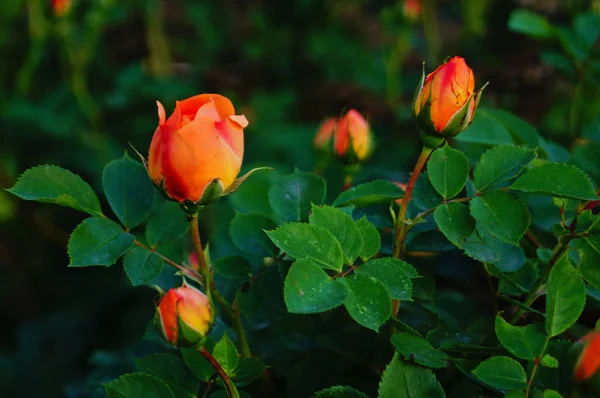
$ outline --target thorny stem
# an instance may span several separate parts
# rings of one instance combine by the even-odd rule
[[[229,304],[217,289],[212,278],[212,273],[207,263],[200,236],[198,222],[198,214],[194,213],[189,216],[190,230],[196,254],[198,259],[199,271],[204,281],[208,297],[212,306],[213,299],[218,303],[230,318],[241,348],[242,355],[245,357],[251,357],[251,353],[243,326],[238,308],[235,302],[233,306]]]
[[[226,373],[219,363],[210,352],[203,347],[196,349],[203,357],[207,359],[217,372],[221,378],[224,384],[226,390],[229,397],[236,398],[240,398],[239,392],[230,378]]]
[[[145,245],[139,241],[135,239],[134,243],[136,246],[144,248],[154,253],[160,257],[163,261],[172,266],[176,268],[183,274],[193,280],[203,285],[202,277],[195,271],[177,263],[165,256],[159,253],[154,249]]]
[[[409,228],[405,221],[407,211],[411,198],[414,187],[418,178],[434,148],[424,146],[414,168],[411,176],[409,180],[402,200],[400,209],[395,224],[395,242],[393,252],[393,258],[402,258],[404,242]],[[400,302],[396,298],[392,302],[392,316],[395,317],[398,313]]]

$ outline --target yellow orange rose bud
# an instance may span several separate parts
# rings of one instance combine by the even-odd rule
[[[178,346],[191,346],[199,344],[203,338],[207,335],[212,325],[212,312],[208,298],[203,293],[196,289],[188,286],[171,289],[162,297],[157,308],[155,322],[159,331],[169,343]]]
[[[249,124],[244,116],[235,115],[234,108],[230,100],[218,94],[202,94],[177,102],[173,114],[167,120],[164,108],[158,101],[159,124],[154,134],[150,147],[148,161],[148,171],[151,178],[171,199],[180,202],[191,202],[197,204],[206,204],[218,198],[221,193],[233,184],[241,168],[244,149],[244,140],[243,129]]]
[[[331,152],[341,159],[348,163],[354,163],[364,161],[371,153],[374,148],[371,130],[367,120],[357,111],[351,108],[341,119],[329,118],[323,122],[315,138],[314,143],[315,148],[322,151]]]
[[[65,15],[69,12],[71,5],[71,1],[69,0],[51,0],[52,7],[55,15],[57,16],[61,16]]]
[[[444,138],[456,136],[467,128],[471,123],[482,92],[483,88],[476,92],[474,90],[475,82],[472,70],[467,65],[464,59],[460,57],[453,57],[425,77],[423,72],[423,78],[415,94],[413,105],[414,115],[422,131],[425,141],[428,135],[440,145]]]

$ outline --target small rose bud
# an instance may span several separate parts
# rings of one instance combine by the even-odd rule
[[[235,115],[234,108],[228,98],[215,94],[202,94],[177,102],[175,110],[167,120],[163,105],[158,102],[159,124],[154,134],[150,147],[148,161],[148,171],[151,178],[169,198],[179,202],[190,202],[196,204],[206,204],[218,198],[221,193],[233,184],[241,168],[244,149],[243,129],[249,124],[243,115]]]
[[[475,82],[472,70],[468,67],[464,59],[460,57],[453,57],[425,77],[423,72],[423,78],[416,92],[413,107],[414,115],[424,135],[438,138],[453,137],[466,129],[471,124],[483,88],[474,93]]]
[[[314,140],[314,147],[318,150],[331,153],[343,160],[346,163],[357,163],[363,161],[369,157],[374,147],[370,126],[366,120],[358,111],[351,109],[344,116],[339,119],[331,118],[325,120],[322,124]]]
[[[171,289],[165,294],[162,297],[157,308],[155,320],[158,330],[169,343],[176,346],[191,346],[199,344],[208,333],[212,325],[212,311],[208,299],[203,293],[196,289],[188,286],[182,286],[182,287]]]
[[[404,2],[403,13],[406,18],[411,21],[417,21],[421,15],[422,11],[422,0],[405,0]]]
[[[592,331],[576,342],[571,349],[571,354],[575,356],[574,378],[579,383],[584,383],[588,389],[595,386],[600,386],[600,376],[598,376],[598,371],[600,368],[600,331]]]
[[[66,15],[69,11],[71,7],[71,1],[69,0],[51,0],[53,11],[56,16],[62,16]]]

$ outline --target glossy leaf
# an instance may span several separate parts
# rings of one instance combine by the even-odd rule
[[[184,212],[177,203],[168,201],[159,200],[149,217],[146,228],[146,240],[150,246],[155,247],[162,244],[171,242],[183,236],[189,230],[189,226]]]
[[[133,160],[126,155],[123,158],[111,161],[104,169],[102,176],[102,181],[106,197],[112,209],[121,222],[126,228],[130,229],[145,221],[150,213],[152,209],[154,194],[155,190],[144,166],[140,163]]]
[[[474,232],[475,226],[475,220],[471,215],[468,207],[460,203],[453,202],[438,206],[434,212],[434,219],[440,230],[448,240],[458,247],[460,247],[466,238],[470,236]]]
[[[445,353],[435,348],[426,340],[413,334],[401,332],[403,333],[397,333],[392,336],[391,341],[395,348],[403,355],[406,360],[410,360],[427,367],[436,368],[445,368],[448,364],[449,356]]]
[[[570,262],[567,255],[563,255],[556,263],[553,267],[548,279],[547,285],[546,304],[546,331],[549,336],[553,337],[563,332],[573,325],[577,320],[582,312],[585,305],[586,295],[585,286],[579,274]]]
[[[281,222],[302,221],[307,220],[312,204],[319,204],[323,203],[325,196],[326,188],[324,180],[317,175],[296,170],[293,174],[282,177],[275,181],[269,190],[269,202],[274,212],[279,218]]]
[[[283,225],[277,229],[272,231],[267,231],[267,234],[276,245],[292,257],[296,259],[310,259],[316,262],[322,267],[339,272],[342,268],[343,264],[343,255],[341,245],[331,233],[325,228],[315,225],[311,225],[303,223],[289,223]]]
[[[396,353],[390,363],[386,366],[379,384],[378,393],[378,398],[445,398],[445,394],[435,375],[428,369],[417,366],[410,365],[400,359]]]
[[[521,238],[527,230],[530,218],[528,210],[524,202],[503,191],[491,191],[479,196],[472,198],[470,206],[471,214],[489,233],[503,241],[514,245],[518,245]]]
[[[502,390],[517,390],[527,388],[527,376],[521,364],[513,359],[503,356],[496,356],[488,359],[481,363],[473,372],[475,376],[485,383],[495,388]]]
[[[104,389],[109,397],[130,398],[175,398],[174,393],[165,382],[154,376],[143,373],[126,374],[113,381],[104,384]]]
[[[418,278],[419,276],[414,268],[409,264],[401,260],[389,257],[371,260],[361,266],[356,270],[356,274],[371,276],[377,279],[385,285],[393,299],[412,301],[412,278]]]
[[[18,179],[14,186],[7,191],[25,200],[30,200],[45,203],[50,203],[68,207],[93,215],[102,216],[99,200],[90,186],[78,176],[67,170],[56,166],[50,166],[46,165],[34,167],[24,172]]]
[[[355,274],[343,279],[347,284],[348,290],[348,294],[344,304],[348,312],[355,321],[365,327],[377,331],[387,320],[391,313],[391,299],[390,294],[384,284],[374,277],[366,275]]]
[[[512,354],[519,358],[529,360],[533,360],[539,357],[543,351],[546,341],[546,337],[542,324],[532,324],[520,327],[511,325],[498,315],[495,321],[495,329],[497,337],[505,348]]]
[[[234,244],[241,250],[248,254],[267,257],[276,255],[277,248],[269,238],[264,231],[273,229],[277,226],[268,218],[259,214],[245,214],[237,213],[235,217],[231,222],[229,228],[229,233]]]
[[[352,205],[358,207],[366,206],[381,203],[389,203],[403,197],[404,193],[402,188],[390,181],[382,180],[375,180],[370,182],[358,185],[350,188],[340,194],[332,204],[337,207]]]
[[[225,372],[229,375],[233,374],[237,367],[239,363],[239,356],[237,350],[235,346],[227,334],[228,333],[224,333],[223,337],[218,341],[213,350],[212,354],[219,363]]]
[[[92,217],[86,219],[76,227],[69,238],[68,247],[68,252],[70,260],[69,267],[99,266],[112,266],[133,244],[136,237],[123,231],[122,227],[109,219]]]
[[[428,176],[431,183],[438,193],[446,199],[450,199],[457,195],[463,188],[468,178],[469,170],[469,162],[465,155],[460,151],[451,147],[447,144],[435,150],[431,155],[427,163]]]
[[[133,286],[136,286],[150,282],[160,274],[164,267],[164,260],[156,253],[141,247],[134,247],[125,254],[123,262],[123,267]]]
[[[530,169],[521,176],[509,188],[520,191],[543,194],[555,197],[571,199],[593,200],[598,198],[591,181],[585,173],[576,167],[568,164],[549,163]]]
[[[317,392],[312,398],[368,398],[368,396],[361,392],[351,387],[347,386],[334,386]]]
[[[506,181],[518,175],[536,156],[535,150],[523,148],[511,145],[499,145],[491,148],[482,155],[474,170],[474,183],[477,190],[482,191],[493,188]]]
[[[381,246],[381,237],[376,227],[371,223],[367,220],[366,216],[364,216],[356,222],[358,228],[361,236],[362,241],[361,248],[359,255],[362,260],[365,261],[374,256],[378,253]]]
[[[172,354],[158,353],[136,360],[136,368],[138,372],[149,374],[154,376],[160,379],[167,384],[174,394],[175,398],[193,398],[197,397],[199,387],[199,383],[178,356]]]
[[[344,255],[345,263],[349,265],[353,264],[360,253],[362,246],[362,237],[359,229],[355,222],[348,214],[341,210],[330,206],[313,206],[309,221],[311,225],[317,225],[329,230],[340,244]]]
[[[299,259],[291,267],[285,279],[284,290],[284,298],[288,311],[292,313],[312,313],[323,312],[334,308],[342,304],[348,295],[348,290],[345,284],[339,279],[333,279],[326,274],[324,270],[311,260],[305,259]]]

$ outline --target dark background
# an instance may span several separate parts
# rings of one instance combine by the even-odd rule
[[[489,81],[481,106],[506,109],[532,123],[545,138],[572,152],[568,157],[598,181],[600,174],[599,73],[600,51],[598,41],[574,25],[577,15],[599,15],[600,1],[534,0],[449,0],[425,1],[425,18],[407,19],[403,1],[363,0],[148,0],[73,0],[69,15],[55,15],[48,0],[12,0],[3,2],[0,12],[0,188],[10,188],[20,173],[34,165],[53,164],[75,171],[101,193],[100,173],[106,162],[122,155],[132,145],[145,154],[157,122],[155,100],[160,100],[170,113],[176,100],[207,91],[225,94],[248,119],[244,168],[263,165],[313,170],[311,142],[321,120],[354,107],[370,119],[377,141],[377,150],[359,178],[365,180],[385,169],[390,178],[403,179],[416,158],[420,140],[410,115],[410,102],[424,61],[429,72],[448,56],[463,55],[476,75],[476,88]],[[119,267],[69,269],[66,245],[70,232],[85,216],[66,208],[22,201],[0,190],[0,397],[89,397],[86,387],[129,371],[135,355],[155,342],[140,344],[153,310],[154,291],[146,287],[132,288]],[[509,17],[517,7],[535,11],[566,31],[579,33],[593,41],[583,56],[565,39],[531,37],[509,30]]]

